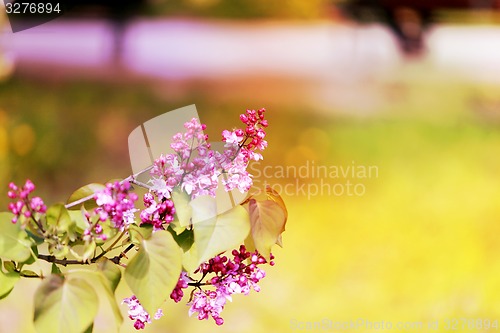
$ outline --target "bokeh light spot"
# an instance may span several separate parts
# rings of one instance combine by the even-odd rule
[[[31,126],[26,124],[22,124],[15,127],[12,131],[12,145],[13,149],[18,156],[23,156],[29,153],[33,149],[35,142],[36,137],[34,131]]]
[[[0,160],[2,160],[6,159],[8,151],[8,137],[6,129],[4,127],[0,126]]]

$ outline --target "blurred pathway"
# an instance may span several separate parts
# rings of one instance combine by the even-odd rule
[[[402,57],[390,32],[382,26],[335,25],[329,22],[304,23],[270,22],[244,22],[169,20],[131,22],[123,32],[120,44],[120,56],[116,57],[113,27],[106,21],[69,21],[57,20],[30,30],[17,33],[2,33],[0,49],[6,50],[14,61],[17,73],[22,77],[38,77],[44,80],[89,79],[116,82],[154,82],[150,87],[169,100],[189,98],[193,95],[209,96],[222,102],[243,101],[270,106],[275,104],[290,105],[299,109],[313,109],[325,113],[338,112],[356,113],[363,115],[377,112],[388,102],[405,99],[409,92],[405,82],[414,81],[424,85],[431,81],[500,83],[500,27],[440,26],[429,32],[427,41],[428,53],[421,59],[406,59]]]
[[[122,38],[121,68],[131,73],[165,79],[214,78],[264,75],[338,81],[343,81],[383,74],[399,65],[402,60],[391,34],[384,27],[376,25],[362,27],[358,26],[336,25],[327,22],[311,23],[286,23],[275,22],[247,23],[211,21],[162,20],[158,21],[136,21],[129,24]],[[13,34],[7,31],[1,35],[2,48],[12,56],[18,67],[37,64],[48,68],[60,66],[100,73],[116,68],[117,60],[113,55],[114,36],[112,27],[105,21],[72,21],[56,20],[30,30]],[[475,80],[500,81],[500,27],[472,27],[444,26],[436,28],[429,33],[427,59],[437,68],[461,73]]]

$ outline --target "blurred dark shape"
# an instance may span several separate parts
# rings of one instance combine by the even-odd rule
[[[347,16],[359,22],[371,22],[375,21],[380,22],[388,26],[397,38],[401,50],[407,55],[420,55],[425,49],[424,36],[425,32],[432,23],[436,22],[436,12],[442,10],[459,10],[500,9],[500,0],[350,0],[340,5],[342,12]]]
[[[146,12],[148,4],[148,0],[68,0],[68,7],[64,17],[69,18],[104,18],[109,20],[113,35],[113,64],[120,65],[121,61],[122,48],[126,27],[129,20]]]
[[[138,15],[144,12],[148,2],[147,0],[67,0],[68,7],[65,14],[70,17],[106,17],[116,21],[122,21]]]

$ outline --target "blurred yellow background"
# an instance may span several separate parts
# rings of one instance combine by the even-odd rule
[[[72,67],[63,67],[64,75],[52,74],[51,67],[21,62],[12,76],[0,83],[0,192],[6,193],[8,181],[21,182],[28,177],[38,185],[37,193],[49,203],[66,200],[72,190],[87,183],[125,177],[130,173],[126,138],[131,130],[148,119],[179,107],[194,103],[212,141],[219,141],[221,130],[239,125],[238,115],[249,108],[267,107],[269,148],[264,154],[264,160],[250,169],[269,171],[256,174],[255,185],[274,184],[280,189],[289,210],[287,229],[283,236],[284,248],[275,249],[276,266],[267,268],[261,292],[235,296],[223,311],[224,325],[218,328],[213,322],[188,318],[188,306],[167,301],[163,309],[165,316],[147,327],[146,332],[297,332],[305,331],[350,332],[486,332],[498,330],[498,326],[486,329],[487,323],[500,320],[500,245],[498,241],[500,230],[500,83],[437,68],[432,53],[417,59],[396,58],[396,64],[382,72],[340,77],[290,77],[262,72],[252,74],[187,78],[151,79],[118,72],[104,78],[72,74]],[[7,299],[0,301],[0,332],[32,332],[32,296],[39,282],[22,280]],[[378,171],[370,177],[359,175],[311,175],[313,165],[330,170],[355,166],[361,168],[373,167]],[[104,308],[96,323],[96,332],[107,332],[110,310]],[[333,193],[349,182],[364,190],[361,196]],[[309,173],[298,177],[279,175],[280,168],[298,169],[305,166]],[[118,299],[130,296],[123,282],[118,291]],[[132,323],[126,318],[121,332],[133,332]],[[0,197],[0,206],[7,208],[7,194]],[[366,58],[361,63],[368,66],[370,59]]]

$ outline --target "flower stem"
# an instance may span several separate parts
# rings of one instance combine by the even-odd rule
[[[99,259],[111,250],[120,240],[126,232],[127,231],[123,231],[108,248],[99,254],[96,258],[97,261]]]

